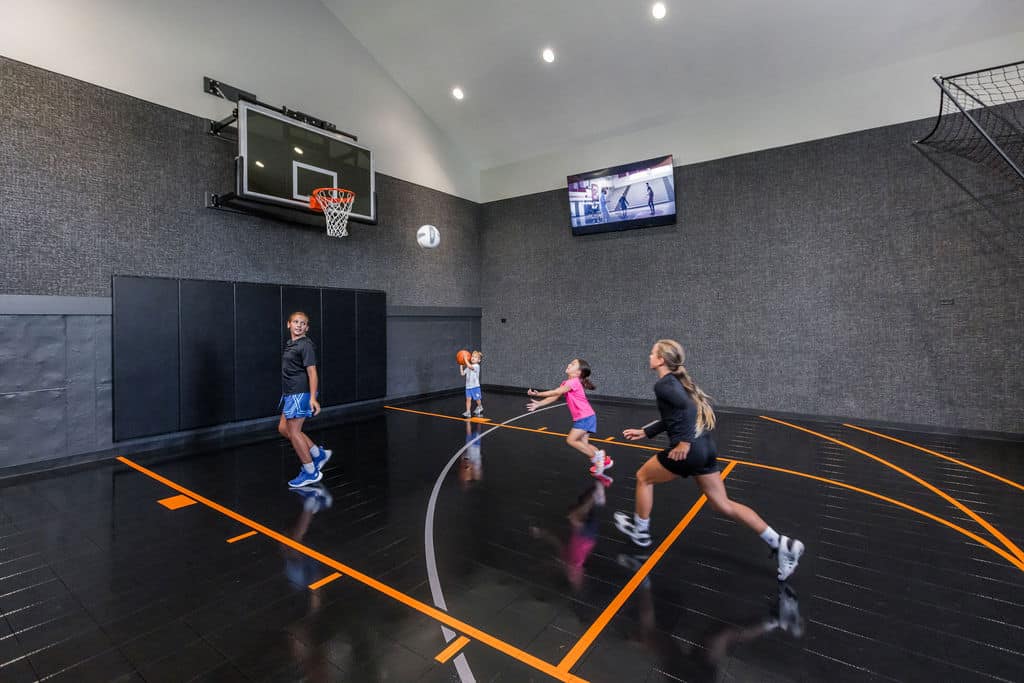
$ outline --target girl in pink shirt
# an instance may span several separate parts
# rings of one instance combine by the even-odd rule
[[[528,390],[528,395],[543,398],[543,400],[533,400],[525,406],[531,412],[542,406],[552,403],[564,395],[572,417],[573,423],[566,440],[568,444],[588,457],[592,461],[591,473],[597,476],[602,475],[604,470],[609,469],[614,465],[613,460],[602,451],[588,444],[589,434],[596,433],[596,414],[585,395],[585,389],[595,390],[595,386],[590,381],[591,370],[588,363],[581,359],[575,359],[568,364],[565,371],[568,378],[555,389],[544,391]]]

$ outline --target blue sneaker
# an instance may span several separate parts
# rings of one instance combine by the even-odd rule
[[[289,481],[288,484],[291,488],[299,488],[320,482],[323,475],[319,470],[315,470],[312,474],[308,473],[303,469],[301,469],[297,477]]]
[[[318,471],[322,469],[325,464],[329,461],[332,455],[332,451],[324,448],[323,446],[317,446],[319,454],[313,457],[312,460]]]

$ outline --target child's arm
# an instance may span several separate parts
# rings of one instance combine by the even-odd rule
[[[527,393],[529,396],[546,397],[559,396],[570,390],[564,386],[560,386],[552,390],[538,391],[530,388]]]
[[[466,366],[459,364],[460,374],[465,377],[466,371]]]
[[[542,400],[534,400],[528,403],[526,407],[529,412],[532,412],[541,407],[552,403],[556,401],[558,397],[554,396],[553,397],[549,397]]]
[[[540,392],[535,392],[534,396],[547,396],[542,400],[534,400],[527,404],[527,410],[531,412],[543,406],[553,403],[561,396],[569,391],[568,387],[563,385],[551,390]]]

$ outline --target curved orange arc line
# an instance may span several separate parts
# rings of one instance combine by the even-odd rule
[[[882,458],[857,447],[821,433],[790,423],[770,417],[761,415],[760,418],[773,422],[807,433],[839,445],[870,458],[896,471],[923,486],[959,509],[984,528],[996,538],[1020,560],[1024,561],[1024,552],[1014,543],[989,522],[978,515],[968,507],[938,488],[914,474]]]
[[[838,481],[806,473],[764,464],[741,460],[732,460],[738,464],[775,471],[795,476],[803,477],[861,493],[898,506],[940,523],[958,532],[976,542],[988,548],[1008,561],[1020,570],[1024,572],[1024,563],[1009,553],[1004,549],[968,530],[933,514],[897,500],[875,492]]]
[[[1012,480],[1008,479],[989,471],[958,459],[888,435],[870,430],[859,426],[843,422],[843,426],[863,432],[898,443],[905,446],[916,449],[934,456],[954,463],[995,479],[1024,491],[1024,486]]]

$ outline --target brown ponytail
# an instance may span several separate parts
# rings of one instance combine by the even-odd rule
[[[682,346],[676,341],[668,339],[663,339],[655,342],[659,357],[663,359],[672,375],[678,379],[690,397],[696,403],[698,411],[696,423],[696,436],[713,429],[716,423],[716,418],[711,405],[711,399],[692,379],[683,364],[685,357],[685,352]]]
[[[578,364],[580,372],[579,378],[583,387],[588,390],[595,390],[596,388],[590,380],[591,370],[588,362],[582,359],[578,358],[576,360]]]

